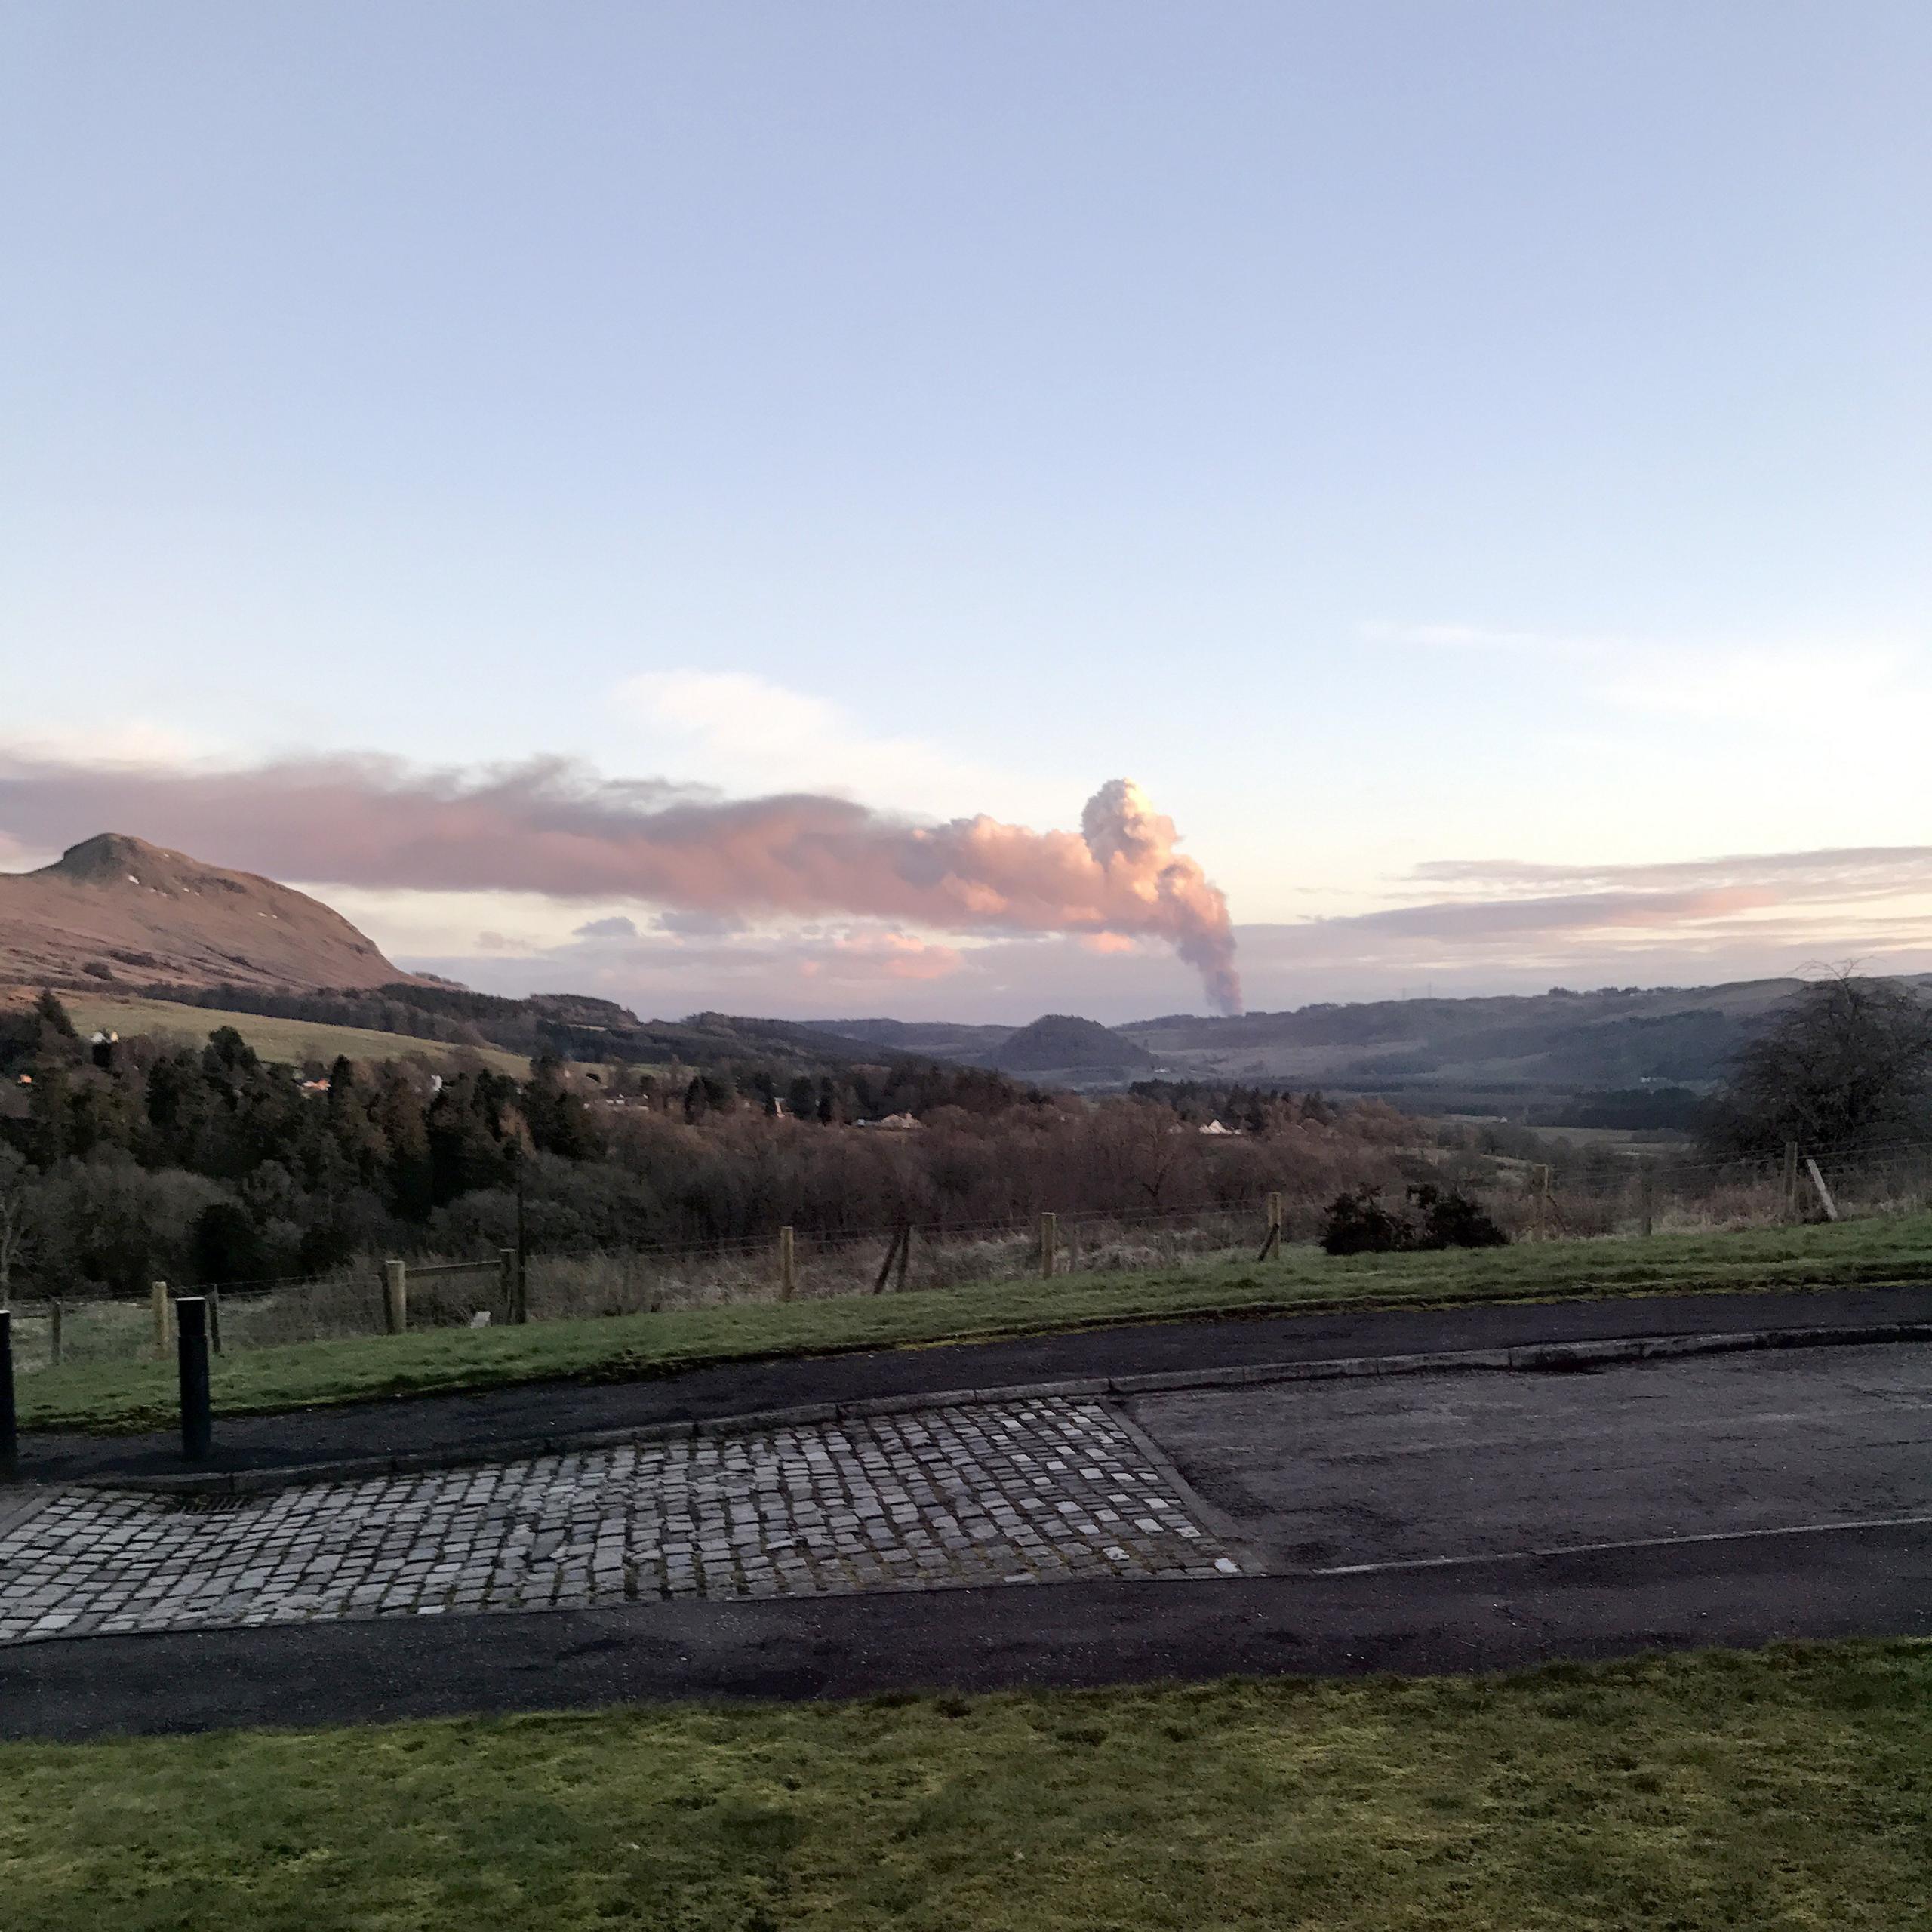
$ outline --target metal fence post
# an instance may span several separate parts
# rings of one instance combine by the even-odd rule
[[[405,1333],[408,1327],[407,1264],[401,1260],[388,1260],[383,1263],[386,1332],[395,1336]]]
[[[795,1285],[795,1232],[792,1226],[787,1224],[779,1229],[778,1248],[780,1300],[788,1301],[792,1298]]]
[[[200,1461],[208,1456],[211,1442],[211,1414],[206,1300],[201,1297],[184,1297],[177,1301],[177,1351],[183,1454],[189,1461]]]
[[[1050,1278],[1054,1274],[1057,1265],[1057,1217],[1054,1212],[1042,1212],[1039,1220],[1040,1270],[1042,1278]]]
[[[155,1350],[158,1358],[165,1360],[169,1351],[171,1339],[171,1326],[168,1290],[165,1281],[155,1281],[150,1286]]]
[[[11,1478],[17,1470],[17,1432],[14,1389],[11,1309],[0,1307],[0,1477]]]

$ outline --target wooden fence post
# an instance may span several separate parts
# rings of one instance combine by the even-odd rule
[[[1828,1220],[1836,1223],[1840,1218],[1838,1207],[1815,1159],[1807,1156],[1804,1164],[1820,1201]]]
[[[64,1304],[60,1298],[54,1298],[48,1303],[49,1353],[50,1367],[57,1367],[61,1365],[63,1358]]]
[[[213,1353],[218,1355],[223,1352],[220,1298],[218,1287],[209,1287],[202,1291],[206,1303],[208,1341]]]
[[[386,1332],[398,1336],[408,1331],[407,1266],[402,1260],[392,1259],[383,1263]]]
[[[498,1251],[500,1273],[506,1301],[508,1320],[515,1325],[528,1322],[527,1286],[515,1248],[506,1247]]]
[[[1266,1222],[1263,1242],[1257,1260],[1264,1260],[1279,1252],[1282,1240],[1284,1222],[1284,1195],[1279,1192],[1269,1192],[1266,1198]]]
[[[780,1300],[789,1301],[792,1298],[795,1286],[795,1229],[787,1224],[779,1229],[778,1251]]]
[[[1057,1265],[1057,1217],[1053,1212],[1042,1212],[1039,1221],[1040,1269],[1042,1278],[1050,1278],[1054,1274]]]
[[[909,1220],[902,1227],[901,1237],[895,1287],[897,1291],[902,1293],[906,1291],[913,1235],[912,1226]]]
[[[1654,1171],[1649,1163],[1645,1162],[1640,1171],[1641,1234],[1648,1238],[1654,1232]]]
[[[1799,1175],[1799,1146],[1795,1140],[1786,1143],[1783,1177],[1785,1216],[1787,1220],[1796,1220],[1798,1211]]]
[[[168,1287],[165,1281],[155,1281],[150,1285],[155,1345],[158,1358],[167,1359],[172,1339]]]
[[[1077,1220],[1070,1223],[1068,1231],[1066,1245],[1066,1272],[1071,1276],[1078,1272],[1079,1265],[1080,1244],[1080,1224]]]

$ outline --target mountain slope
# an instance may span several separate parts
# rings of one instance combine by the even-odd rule
[[[223,869],[124,835],[104,834],[72,848],[54,864],[29,874],[0,874],[0,983],[71,984],[81,979],[138,985],[293,989],[369,987],[407,979],[362,933],[327,906],[267,878]]]

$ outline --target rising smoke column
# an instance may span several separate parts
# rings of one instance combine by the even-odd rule
[[[565,899],[633,898],[686,911],[810,917],[840,913],[906,920],[953,932],[1113,934],[1164,940],[1198,971],[1218,1008],[1238,1012],[1241,1000],[1226,902],[1194,859],[1178,853],[1176,828],[1129,780],[1110,780],[1086,804],[1080,832],[1037,831],[981,816],[925,825],[823,794],[789,794],[734,801],[657,780],[613,780],[561,759],[475,772],[414,771],[388,758],[342,756],[233,768],[94,766],[26,757],[0,757],[0,829],[38,844],[69,844],[102,830],[128,831],[212,860],[304,883],[428,890],[515,890]]]

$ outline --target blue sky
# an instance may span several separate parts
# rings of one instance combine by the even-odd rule
[[[583,760],[602,780],[668,777],[731,797],[829,792],[885,811],[1070,829],[1103,780],[1136,779],[1229,901],[1253,1004],[1439,989],[1721,977],[1849,955],[1932,966],[1932,820],[1921,749],[1932,713],[1931,11],[1921,5],[0,5],[1,259],[0,697],[0,835],[22,866],[94,831],[87,774],[142,761],[178,779],[365,753],[467,774],[540,755]],[[498,987],[591,983],[652,1008],[1026,1016],[1051,1004],[1111,1017],[1199,1003],[1195,976],[1156,934],[953,931],[857,904],[728,911],[474,884],[455,894],[304,846],[310,882],[400,955]],[[246,826],[156,808],[134,831],[296,878]]]

